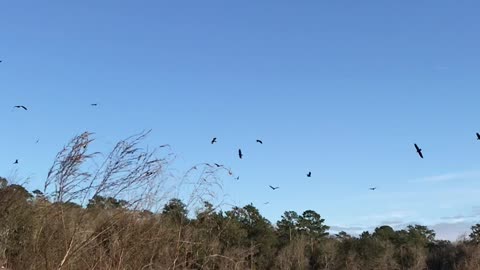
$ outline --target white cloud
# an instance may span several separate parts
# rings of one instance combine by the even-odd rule
[[[480,172],[476,171],[470,171],[472,172],[467,172],[449,173],[438,175],[424,177],[413,180],[409,182],[441,182],[450,181],[467,180],[476,179],[480,178]]]
[[[470,234],[471,226],[475,224],[472,222],[457,222],[453,223],[441,223],[430,226],[428,227],[432,229],[436,232],[436,239],[455,241],[464,236],[468,236],[469,232]]]

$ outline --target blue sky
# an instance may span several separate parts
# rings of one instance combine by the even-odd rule
[[[77,3],[61,1],[17,1],[0,3],[0,59],[0,117],[2,128],[0,175],[30,178],[29,187],[33,189],[41,186],[56,153],[73,136],[87,130],[96,133],[98,150],[108,149],[116,141],[145,129],[153,130],[148,142],[152,145],[170,144],[177,155],[175,167],[178,171],[198,162],[216,162],[229,165],[242,179],[238,182],[224,176],[225,192],[230,203],[243,204],[253,202],[269,220],[275,221],[287,210],[303,211],[311,208],[320,213],[329,225],[355,231],[386,223],[395,227],[414,222],[437,227],[441,237],[453,239],[480,218],[478,195],[480,191],[480,143],[475,140],[475,132],[480,131],[478,107],[479,61],[480,4],[473,1],[342,1],[141,1],[82,1]],[[425,160],[418,159],[412,144],[418,143],[424,150]],[[29,106],[29,112],[11,110],[17,103]],[[235,157],[239,147],[245,151],[244,161]],[[275,193],[268,189],[269,184],[281,186]],[[208,144],[213,136],[218,137],[218,145]],[[309,170],[314,174],[310,180],[304,176]],[[264,145],[254,144],[257,138],[264,140]],[[367,189],[372,186],[379,186],[374,193]],[[11,165],[18,157],[20,166]],[[100,103],[96,109],[89,103]]]

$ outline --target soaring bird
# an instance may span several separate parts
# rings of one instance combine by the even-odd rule
[[[422,159],[423,159],[422,149],[419,148],[417,144],[414,144],[415,147],[417,152]]]
[[[480,135],[477,131],[476,136],[477,136],[477,140],[480,140]]]
[[[217,167],[222,167],[222,165],[215,163],[213,164]]]
[[[17,105],[13,107],[16,108],[21,109],[19,108],[26,110],[28,110],[26,106],[21,105]]]
[[[263,144],[263,141],[258,139],[257,138],[256,142],[262,144]]]
[[[239,176],[234,179],[238,180],[240,179],[240,178]]]
[[[89,105],[93,106],[98,106],[98,104],[96,103],[93,103]]]
[[[269,203],[269,202],[265,202],[264,205],[270,204]]]
[[[239,158],[242,159],[243,157],[242,150],[240,149],[238,150]]]
[[[371,187],[373,188],[368,188],[373,191],[377,189],[377,187]]]
[[[312,173],[310,172],[308,172],[307,177],[311,177],[312,175]]]
[[[213,144],[217,142],[217,138],[215,137],[214,137],[211,142],[211,144]]]
[[[19,162],[17,158],[13,164],[18,164]]]
[[[278,186],[276,187],[274,187],[270,185],[268,186],[273,190],[275,190],[279,188]]]

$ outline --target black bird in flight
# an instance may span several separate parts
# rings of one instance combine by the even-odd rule
[[[213,164],[217,167],[222,167],[222,165],[215,163]]]
[[[238,180],[240,179],[240,178],[239,176],[234,179]]]
[[[310,172],[308,172],[307,177],[311,177],[312,175],[312,173]]]
[[[368,188],[373,191],[377,189],[377,187],[371,187],[373,188]]]
[[[419,156],[423,159],[422,149],[419,148],[417,144],[414,144],[414,145]]]
[[[13,164],[18,164],[19,162],[17,158]]]
[[[215,137],[214,137],[211,142],[211,144],[213,144],[217,142],[217,138]]]
[[[93,103],[89,105],[93,106],[98,106],[98,104],[96,103]]]
[[[263,141],[262,140],[258,140],[257,138],[256,142],[262,144],[263,144]]]
[[[477,136],[477,140],[480,140],[480,135],[477,131],[476,136]]]
[[[243,158],[243,154],[241,149],[238,150],[239,158],[242,159]]]
[[[278,186],[276,187],[274,187],[270,185],[268,186],[273,190],[275,190],[279,188]]]
[[[19,109],[20,109],[20,108],[26,111],[27,110],[28,110],[26,106],[21,105],[17,105],[13,107]]]

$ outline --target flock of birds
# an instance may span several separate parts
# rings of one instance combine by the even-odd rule
[[[414,145],[416,151],[420,158],[424,158],[422,151],[422,150],[415,142]],[[20,110],[28,111],[27,107],[23,105],[16,105],[12,108],[17,109],[22,109]],[[243,153],[241,149],[238,149],[238,157],[243,160]],[[279,186],[275,186],[269,185],[270,186],[268,187],[274,191],[280,188]],[[211,141],[212,145],[216,143],[217,143],[217,139],[215,136]],[[309,178],[313,177],[312,176],[312,172],[310,170],[306,175]],[[260,144],[263,144],[263,140],[257,139],[256,142]],[[89,105],[94,107],[98,106],[98,103],[92,103]],[[370,187],[369,190],[374,191],[378,188],[376,187]],[[477,140],[480,140],[480,133],[476,133]],[[19,161],[20,160],[16,159],[13,164],[19,164]],[[213,164],[218,167],[222,167],[223,166],[217,163]],[[238,180],[241,178],[238,176],[234,179]],[[36,143],[40,142],[37,138]],[[268,201],[267,203],[264,204],[268,204]],[[1,59],[0,62],[1,64]]]
[[[414,145],[416,151],[420,158],[424,158],[422,151],[422,150],[415,142]],[[271,189],[274,191],[280,188],[279,186],[275,186],[269,185],[270,189]],[[243,159],[243,154],[241,149],[239,149],[238,152],[239,158],[242,159]],[[213,144],[217,143],[217,139],[215,136],[210,143]],[[306,174],[306,175],[309,179],[310,178],[312,177],[312,173],[311,171]],[[476,134],[477,140],[480,140],[480,133],[477,132]],[[376,187],[370,187],[369,190],[374,191],[378,188]],[[263,144],[263,141],[257,139],[256,142],[260,144]],[[220,167],[222,166],[216,163],[214,164],[218,167]],[[235,179],[239,180],[239,176]],[[264,203],[267,204],[268,204],[268,202]]]
[[[243,159],[243,153],[241,149],[238,149],[238,157],[241,159]],[[279,186],[275,186],[269,185],[270,188],[274,191],[280,188]],[[216,143],[217,143],[217,139],[215,136],[211,141],[211,143],[212,145]],[[312,172],[309,172],[305,175],[309,178],[313,177],[312,176]],[[260,144],[263,144],[263,141],[258,139],[255,141]],[[223,166],[217,163],[215,163],[213,164],[217,167],[221,167]],[[234,179],[239,180],[239,176]],[[268,202],[264,203],[266,204],[270,203]]]

